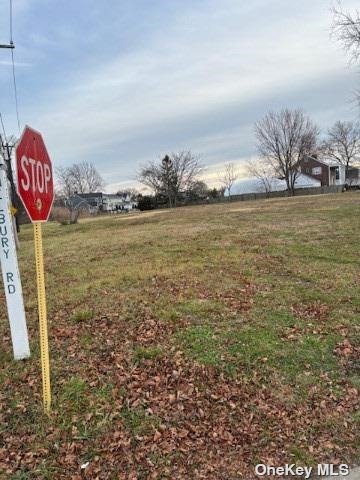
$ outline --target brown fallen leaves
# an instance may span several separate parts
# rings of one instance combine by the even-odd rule
[[[356,345],[346,338],[336,346],[335,351],[336,354],[339,358],[341,365],[348,371],[358,374],[360,373],[360,344]]]
[[[321,322],[326,320],[328,316],[330,311],[329,306],[318,301],[305,305],[303,304],[292,305],[292,311],[296,316],[305,320],[316,320]]]
[[[345,387],[345,393],[341,401],[334,396],[325,399],[320,387],[313,386],[304,404],[294,406],[288,401],[287,392],[274,378],[271,385],[260,375],[254,375],[253,379],[243,378],[232,379],[211,368],[189,362],[180,351],[156,360],[147,360],[135,367],[115,353],[116,363],[108,365],[114,385],[110,402],[106,407],[111,413],[111,418],[104,431],[91,438],[76,438],[78,432],[51,432],[50,463],[57,468],[52,478],[70,479],[155,479],[159,478],[180,479],[223,479],[254,478],[253,467],[257,461],[279,465],[292,460],[294,449],[302,451],[304,455],[323,462],[340,457],[344,461],[355,453],[342,442],[355,438],[356,430],[350,415],[339,445],[329,426],[356,410],[359,400],[355,389]],[[20,442],[7,438],[7,447],[0,451],[1,465],[9,472],[21,465],[36,469],[49,456],[46,449],[33,450],[29,437],[24,436]],[[123,412],[132,413],[141,412],[139,425],[135,427],[127,422]],[[76,419],[81,418],[90,425],[98,412],[92,417],[80,411]],[[89,465],[81,474],[79,465],[88,458]],[[103,376],[98,383],[98,389],[104,380]],[[17,444],[17,453],[11,454]],[[89,452],[96,452],[90,459]]]
[[[47,420],[40,412],[40,387],[37,366],[30,364],[15,386],[13,379],[7,377],[0,395],[1,408],[0,478],[9,478],[16,473],[36,479],[72,480],[91,479],[106,480],[181,479],[233,480],[254,478],[254,465],[259,462],[277,465],[301,460],[303,464],[323,462],[349,462],[357,456],[355,450],[357,430],[354,417],[359,407],[359,397],[356,389],[343,382],[341,396],[332,392],[332,381],[324,375],[321,384],[312,385],[303,399],[294,401],[297,385],[287,385],[269,366],[231,377],[212,367],[197,364],[167,342],[167,338],[177,329],[187,325],[187,320],[180,319],[176,322],[167,322],[155,317],[145,299],[137,304],[137,320],[129,323],[118,313],[112,312],[77,325],[69,325],[60,319],[52,329],[53,340],[54,405],[51,417]],[[233,310],[246,310],[251,303],[254,286],[244,283],[235,294],[235,290],[212,295],[204,286],[197,285],[199,298],[220,299]],[[161,355],[134,363],[132,354],[134,345],[151,346],[160,343],[164,347]],[[345,338],[334,350],[345,367],[358,356],[359,349]],[[327,310],[318,305],[307,308],[301,313],[309,318],[324,319]],[[71,377],[81,378],[84,384],[79,392],[63,395],[67,384]],[[179,299],[186,289],[195,287],[179,282],[174,290],[167,284],[174,299]],[[10,388],[21,392],[15,406],[5,392]],[[87,350],[80,346],[79,340],[90,333],[92,342]],[[151,287],[156,291],[164,285],[165,279],[155,278]],[[288,335],[301,334],[294,328]]]
[[[354,411],[358,400],[356,389],[348,388],[342,401],[338,401],[335,396],[324,401],[320,388],[313,387],[305,404],[294,407],[287,402],[286,396],[281,397],[281,387],[274,382],[272,388],[265,384],[265,379],[255,378],[251,381],[244,379],[229,379],[213,369],[189,363],[179,351],[171,357],[165,357],[156,362],[147,361],[129,374],[125,368],[120,369],[117,386],[126,390],[126,397],[115,399],[126,404],[128,409],[136,409],[141,405],[156,421],[156,426],[135,436],[123,426],[121,420],[116,421],[109,432],[100,439],[101,450],[97,468],[98,478],[107,478],[107,472],[133,472],[131,477],[124,473],[120,478],[209,478],[214,479],[231,478],[253,478],[253,467],[255,460],[280,464],[291,460],[294,447],[313,458],[325,461],[338,456],[340,450],[343,457],[352,452],[344,453],[344,447],[337,444],[328,426],[330,421],[335,422],[347,412]],[[349,420],[346,435],[350,438],[357,433]]]

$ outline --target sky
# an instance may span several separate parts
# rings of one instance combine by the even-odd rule
[[[246,176],[245,162],[257,155],[253,124],[269,111],[284,108],[300,108],[316,122],[323,133],[337,120],[357,120],[358,112],[353,96],[359,80],[357,67],[350,64],[345,52],[330,34],[332,1],[326,0],[304,0],[300,2],[253,0],[249,2],[230,0],[133,0],[84,1],[14,0],[13,25],[17,82],[21,126],[27,124],[42,132],[54,166],[66,166],[86,160],[93,163],[106,182],[108,192],[136,185],[136,176],[140,166],[171,152],[189,149],[198,156],[205,167],[203,177],[210,185],[215,184],[223,164],[233,161]],[[0,50],[0,107],[8,134],[18,134],[9,50]],[[9,40],[8,1],[0,0],[0,44]],[[342,7],[351,11],[358,7],[356,0],[343,0]]]

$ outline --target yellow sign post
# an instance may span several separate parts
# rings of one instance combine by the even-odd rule
[[[44,409],[47,414],[50,410],[51,402],[50,366],[49,357],[47,316],[44,268],[42,237],[42,224],[38,222],[34,222],[35,253],[38,297],[39,323],[40,339],[41,362],[42,372],[43,394],[43,399]]]

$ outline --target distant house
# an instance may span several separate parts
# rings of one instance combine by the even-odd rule
[[[102,210],[105,211],[115,212],[116,211],[125,211],[127,212],[132,210],[137,209],[137,202],[131,199],[130,195],[126,194],[120,194],[122,195],[114,194],[102,194]]]
[[[311,156],[305,156],[299,163],[301,173],[306,174],[321,181],[321,186],[344,185],[347,183],[346,173],[346,169],[344,165],[337,161],[332,159],[324,158],[319,159],[316,155]]]
[[[68,200],[77,208],[81,208],[89,210],[90,213],[97,213],[102,211],[107,212],[128,212],[137,208],[137,202],[131,199],[129,195],[108,194],[100,192],[94,192],[92,193],[76,193]]]
[[[102,204],[102,200],[103,194],[100,192],[96,192],[92,193],[75,193],[74,197],[77,197],[87,203],[92,209],[97,210],[99,209]]]
[[[76,193],[67,200],[76,208],[84,210],[85,209],[92,213],[96,213],[100,210],[102,203],[102,193],[98,192],[99,193],[94,193],[80,194]]]

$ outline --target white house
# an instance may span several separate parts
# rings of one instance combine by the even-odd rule
[[[136,209],[138,205],[136,201],[132,200],[128,194],[121,195],[113,194],[107,194],[100,192],[94,192],[96,193],[76,194],[71,198],[72,203],[82,208],[87,208],[90,213],[97,213],[102,211],[109,212],[118,212],[116,213],[127,212]]]
[[[102,194],[102,210],[105,211],[115,212],[116,211],[124,211],[128,212],[132,210],[137,208],[137,202],[131,199],[130,195],[126,194],[122,195],[112,194]]]

